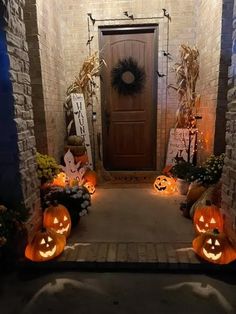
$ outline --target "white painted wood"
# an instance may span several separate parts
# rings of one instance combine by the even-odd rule
[[[83,137],[87,152],[88,155],[89,165],[90,168],[93,169],[93,164],[91,146],[89,133],[87,117],[85,103],[83,94],[77,94],[73,93],[72,95],[71,93],[71,98],[73,110],[75,124],[76,132],[77,135]]]

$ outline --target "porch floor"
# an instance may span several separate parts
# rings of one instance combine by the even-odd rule
[[[81,218],[79,224],[73,229],[64,251],[59,257],[51,261],[42,263],[34,263],[24,260],[20,265],[24,270],[39,269],[64,270],[109,271],[176,271],[199,272],[224,270],[236,272],[235,262],[223,267],[207,263],[199,259],[192,250],[192,241],[194,237],[192,222],[181,215],[178,204],[186,198],[177,194],[168,196],[158,196],[154,191],[151,184],[116,184],[99,186],[92,198],[92,205],[89,214]]]

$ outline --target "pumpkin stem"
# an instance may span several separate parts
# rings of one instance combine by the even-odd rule
[[[214,228],[216,229],[213,229],[213,233],[216,235],[218,235],[220,233],[218,229]]]
[[[206,204],[205,202],[206,206],[211,206],[212,204],[211,200],[206,200]]]

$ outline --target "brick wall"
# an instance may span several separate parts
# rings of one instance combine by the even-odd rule
[[[65,81],[64,68],[63,49],[64,43],[62,42],[60,13],[61,9],[58,1],[54,0],[47,1],[39,0],[27,0],[26,12],[25,16],[27,23],[27,39],[29,44],[30,54],[31,75],[33,91],[33,98],[35,118],[35,128],[38,151],[54,156],[58,161],[63,153],[65,134],[65,125],[63,105],[65,94]]]
[[[232,61],[231,65],[229,69],[229,80],[228,103],[228,111],[226,115],[227,120],[226,125],[226,153],[225,164],[222,177],[223,186],[222,189],[222,205],[224,212],[226,216],[226,231],[229,236],[233,241],[236,247],[236,1],[234,1],[233,18],[233,34],[232,57]]]
[[[158,62],[159,72],[166,74],[169,72],[169,76],[158,80],[157,123],[157,169],[161,169],[164,163],[169,132],[170,127],[174,125],[177,106],[177,98],[176,93],[170,90],[166,94],[166,88],[167,84],[175,82],[175,76],[170,70],[172,66],[179,56],[179,48],[180,44],[185,43],[192,45],[195,41],[195,0],[184,0],[178,1],[164,0],[160,1],[152,0],[148,2],[141,0],[128,1],[120,0],[115,1],[111,0],[104,1],[94,0],[83,0],[79,1],[73,0],[61,1],[62,31],[64,42],[66,82],[68,86],[79,71],[82,63],[88,54],[88,48],[86,45],[88,39],[87,20],[87,13],[91,13],[95,19],[124,18],[123,12],[127,11],[135,17],[143,17],[162,16],[162,8],[166,8],[170,14],[172,19],[170,24],[169,41],[169,50],[172,55],[173,60],[168,65],[168,71],[166,57],[164,57],[162,51],[167,49],[167,19],[162,19],[152,20],[144,19],[141,23],[145,24],[155,22],[159,24],[159,43]],[[98,22],[91,26],[91,34],[94,38],[91,44],[92,52],[99,49],[98,26],[110,25],[133,24],[140,23],[140,21],[126,21]],[[94,104],[93,110],[97,112],[97,120],[94,126],[95,131],[94,136],[95,142],[97,137],[97,133],[101,133],[101,107],[100,102]],[[91,120],[91,107],[88,111],[89,120]],[[98,93],[98,99],[100,99],[99,91]],[[97,144],[96,151],[98,151]],[[91,127],[90,131],[92,135]]]
[[[29,73],[29,66],[28,47],[26,42],[25,27],[23,19],[24,0],[12,1],[0,1],[2,15],[5,19],[1,21],[1,36],[0,59],[1,64],[0,85],[0,145],[1,149],[0,154],[0,200],[5,203],[13,206],[22,201],[32,211],[33,225],[37,224],[40,214],[38,186],[38,182],[36,174],[34,124],[31,97],[31,89]]]
[[[230,23],[232,12],[232,0],[218,1],[212,1],[198,0],[196,39],[196,45],[200,52],[200,75],[197,87],[197,91],[201,96],[201,102],[199,112],[203,119],[198,121],[198,127],[203,134],[200,138],[203,142],[198,151],[199,160],[202,161],[212,153],[219,154],[225,151],[225,141],[224,137],[225,129],[225,115],[227,104],[227,79],[228,67],[230,63],[231,40],[232,28]]]

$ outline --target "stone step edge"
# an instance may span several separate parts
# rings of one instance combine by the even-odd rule
[[[102,262],[94,261],[96,262],[82,261],[59,261],[55,260],[47,262],[39,262],[35,263],[30,261],[23,260],[18,263],[18,270],[23,271],[45,270],[66,271],[80,271],[103,272],[171,272],[188,272],[201,273],[205,272],[209,273],[213,272],[214,273],[236,273],[236,262],[226,265],[222,265],[212,264],[204,262],[198,263],[179,263],[157,262],[107,262],[109,261]]]

